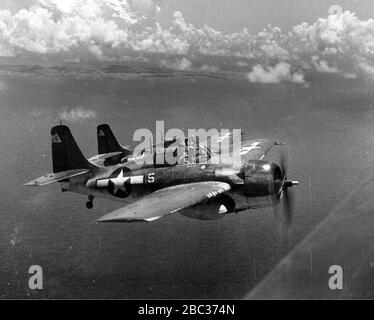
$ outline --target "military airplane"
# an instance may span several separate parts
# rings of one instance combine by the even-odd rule
[[[135,159],[133,153],[134,149],[129,146],[123,146],[119,143],[109,125],[107,124],[100,124],[97,128],[98,155],[88,159],[96,164],[103,166],[109,166],[121,163],[135,163]],[[166,140],[159,146],[154,143],[151,149],[155,151],[150,155],[152,159],[152,165],[161,166],[174,165],[164,161],[161,165],[157,163],[156,159],[158,155],[157,152],[163,153],[164,158],[167,157],[168,152],[172,153],[175,158],[176,149],[192,148],[196,148],[196,142],[199,139],[193,135],[178,143],[176,138],[170,140]],[[211,153],[207,147],[199,143],[199,159],[205,157],[205,161],[209,160]],[[216,138],[220,141],[231,137],[231,132],[226,135],[218,137]],[[168,148],[173,144],[177,148]],[[146,168],[144,164],[137,168]],[[183,162],[183,157],[181,156],[180,161],[176,162]],[[130,168],[134,170],[134,165]]]
[[[128,146],[122,146],[118,141],[112,131],[109,125],[105,124],[100,124],[97,128],[98,155],[89,159],[87,159],[97,164],[103,166],[108,166],[126,162],[133,152],[133,149]]]
[[[241,141],[241,166],[237,167],[223,164],[212,164],[207,161],[177,163],[171,166],[155,166],[140,167],[131,158],[131,152],[128,147],[116,152],[109,143],[104,149],[99,146],[99,160],[89,160],[81,152],[73,137],[69,128],[64,125],[58,125],[51,129],[53,173],[48,174],[24,184],[28,186],[42,186],[54,182],[59,182],[63,191],[68,191],[88,195],[88,200],[86,204],[87,208],[93,208],[93,199],[97,197],[108,198],[125,202],[125,206],[101,217],[97,222],[130,222],[153,221],[177,212],[192,219],[211,220],[222,218],[227,214],[240,212],[244,210],[276,206],[279,202],[283,201],[287,223],[291,221],[292,215],[292,196],[288,189],[299,182],[287,179],[285,159],[281,156],[280,164],[263,160],[264,157],[277,142],[267,139],[245,140]],[[126,161],[119,161],[113,165],[102,165],[101,160],[112,157],[113,153],[120,152],[121,159],[127,156]]]

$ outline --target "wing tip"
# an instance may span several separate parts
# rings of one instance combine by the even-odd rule
[[[102,218],[96,220],[97,223],[103,223],[112,222],[112,221],[104,219],[100,219]]]
[[[120,218],[112,217],[114,218],[104,216],[96,220],[96,222],[101,223],[136,223],[147,222],[146,220],[134,219],[128,219]]]
[[[161,218],[163,216],[151,217],[153,218],[139,219],[127,218],[123,217],[113,216],[106,216],[106,215],[96,220],[99,223],[118,222],[125,223],[133,223],[150,222],[155,221]]]
[[[25,186],[32,186],[36,187],[41,185],[35,180],[33,180],[28,182],[27,182],[22,185]]]
[[[98,223],[112,222],[116,222],[114,220],[116,219],[108,217],[107,216],[103,216],[96,220]]]

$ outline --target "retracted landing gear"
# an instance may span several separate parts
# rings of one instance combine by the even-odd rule
[[[94,196],[90,195],[88,197],[88,201],[86,202],[86,206],[88,209],[92,209],[93,208],[93,204]]]

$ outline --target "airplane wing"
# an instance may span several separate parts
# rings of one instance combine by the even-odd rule
[[[173,186],[158,190],[148,195],[133,203],[106,215],[99,219],[98,222],[119,222],[142,221],[152,221],[160,218],[164,216],[195,204],[215,197],[231,189],[230,185],[224,182],[208,181]]]
[[[53,173],[47,174],[43,176],[31,181],[24,184],[26,186],[41,186],[56,182],[76,176],[84,174],[89,172],[91,170],[85,169],[74,169],[76,170],[61,171],[63,172]]]
[[[240,155],[241,153],[242,164],[244,161],[244,163],[248,161],[249,160],[261,160],[270,150],[275,144],[274,140],[267,139],[261,138],[263,139],[255,139],[242,141]]]

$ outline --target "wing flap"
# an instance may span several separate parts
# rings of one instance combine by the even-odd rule
[[[91,170],[87,169],[74,169],[76,170],[61,171],[63,172],[53,173],[47,174],[34,180],[28,182],[23,185],[25,186],[43,186],[51,183],[56,182],[76,176],[84,174],[89,172]]]
[[[211,181],[199,182],[174,186],[158,190],[150,194],[131,204],[114,211],[104,216],[97,221],[100,222],[119,222],[142,221],[151,221],[156,220],[162,217],[198,203],[215,197],[230,190],[231,188],[229,184],[223,182]]]

